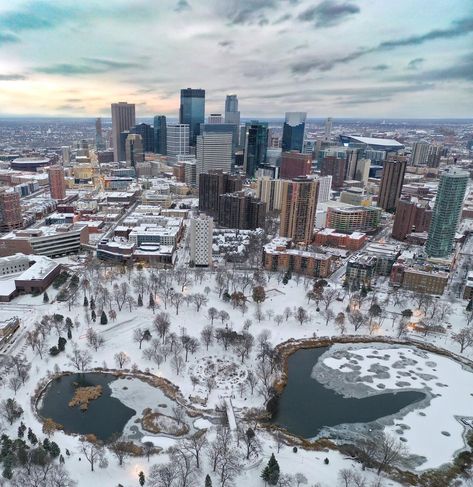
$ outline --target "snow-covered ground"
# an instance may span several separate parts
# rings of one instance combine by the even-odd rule
[[[104,307],[109,317],[107,326],[90,321],[90,309],[81,305],[85,293],[89,297],[96,292],[98,283],[112,291],[113,284],[130,283],[130,294],[137,300],[138,292],[132,280],[141,274],[149,277],[150,269],[134,270],[132,274],[120,273],[118,269],[108,268],[90,278],[90,289],[79,289],[77,302],[69,310],[68,304],[55,301],[56,290],[48,289],[50,302],[43,305],[43,297],[20,296],[11,303],[0,303],[0,317],[5,318],[16,315],[21,318],[21,327],[14,339],[3,351],[6,355],[24,356],[32,365],[30,376],[15,394],[8,385],[8,376],[1,383],[0,398],[14,397],[24,408],[23,421],[41,437],[41,425],[32,410],[30,399],[38,382],[56,370],[73,371],[69,356],[74,346],[90,352],[93,358],[89,368],[99,367],[118,368],[114,356],[118,352],[125,352],[129,358],[128,369],[135,363],[138,368],[166,378],[177,385],[186,400],[195,395],[206,395],[206,409],[212,409],[221,404],[224,397],[231,396],[238,422],[242,422],[244,411],[251,407],[262,407],[265,401],[255,388],[252,395],[250,387],[238,387],[239,378],[256,371],[258,335],[266,331],[273,346],[292,338],[296,339],[340,335],[340,328],[332,318],[326,321],[322,302],[318,312],[313,301],[307,302],[306,293],[313,281],[294,276],[286,286],[276,280],[276,274],[265,274],[269,280],[266,284],[267,299],[259,305],[261,313],[256,315],[257,305],[251,299],[252,284],[246,287],[245,293],[248,299],[246,308],[235,308],[219,296],[214,272],[204,272],[201,280],[190,271],[188,280],[183,287],[183,294],[205,293],[208,300],[198,312],[194,304],[182,302],[178,314],[169,302],[166,307],[159,289],[154,298],[160,307],[154,311],[147,307],[149,290],[143,294],[144,307],[125,304],[120,311],[113,300]],[[458,449],[462,427],[453,415],[464,414],[468,404],[468,374],[457,364],[450,360],[435,356],[420,360],[418,366],[428,371],[427,361],[437,362],[438,381],[450,387],[430,385],[435,381],[425,381],[434,394],[443,394],[432,402],[430,416],[421,417],[413,413],[402,422],[412,422],[411,429],[404,432],[410,448],[429,458],[425,466],[436,466]],[[141,348],[133,339],[134,330],[148,328],[154,338],[159,337],[152,323],[159,311],[169,312],[172,332],[180,336],[183,332],[199,340],[202,329],[211,322],[207,312],[210,307],[228,313],[228,319],[215,318],[214,328],[231,328],[240,333],[245,329],[255,337],[255,345],[243,362],[231,347],[226,351],[215,340],[207,349],[202,343],[195,353],[189,353],[188,360],[177,375],[170,356],[159,365],[144,357],[143,351],[150,346],[145,340]],[[139,469],[148,472],[147,458],[128,459],[123,467],[118,467],[116,459],[109,454],[109,468],[91,473],[87,461],[78,462],[80,444],[77,438],[57,431],[53,438],[63,450],[68,447],[72,455],[66,459],[66,466],[80,486],[116,485],[120,483],[126,487],[136,485]],[[277,456],[283,472],[303,471],[311,483],[319,482],[324,487],[334,487],[340,468],[353,468],[353,462],[334,452],[324,453],[300,450],[296,455],[286,446]],[[70,317],[76,325],[65,351],[54,357],[44,354],[42,358],[25,343],[26,335],[44,315],[55,313]],[[459,353],[459,346],[450,337],[466,325],[463,301],[452,301],[453,313],[446,319],[453,327],[445,333],[423,336],[407,330],[407,335]],[[387,303],[388,287],[380,285],[375,298],[387,315],[383,322],[370,330],[373,335],[397,336],[397,331],[391,320],[405,308],[417,309],[409,297],[404,303],[394,306],[392,297]],[[218,385],[209,394],[204,382],[208,369],[202,367],[209,357],[223,359],[233,372],[226,377],[219,374]],[[156,403],[160,400],[158,392],[143,389],[141,384],[138,390],[120,388],[121,381],[116,381],[112,392],[131,408],[141,403],[141,397],[156,394],[152,401]],[[427,421],[434,422],[437,415],[442,415],[442,429],[450,433],[450,438],[435,430],[436,444],[443,445],[448,454],[433,449],[415,431],[423,432]],[[278,325],[275,317],[300,305],[309,312],[309,320],[301,325],[292,314]],[[259,477],[262,464],[243,473],[241,483],[249,487],[261,487],[264,483]],[[337,284],[331,283],[332,288],[337,288],[344,300],[330,302],[329,309],[336,315],[341,312],[347,314],[348,296]],[[259,431],[263,452],[260,457],[264,465],[275,446],[271,434]],[[90,326],[106,341],[97,352],[87,343],[86,333]],[[367,335],[371,332],[366,325],[355,332],[347,318],[345,325],[347,334]],[[46,337],[47,348],[57,344],[58,334],[53,327]],[[4,424],[5,431],[16,437],[17,422],[11,426]],[[150,464],[166,461],[166,455],[152,456]],[[361,306],[366,313],[372,300],[370,295]],[[396,387],[396,382],[408,380],[394,376],[388,386]],[[173,443],[162,438],[154,440],[164,447]],[[173,273],[173,285],[176,290],[182,290]],[[116,320],[110,319],[110,307],[117,312]],[[215,426],[211,426],[208,435],[211,440],[215,434]],[[471,358],[471,348],[467,348],[462,355]],[[235,271],[233,281],[242,276],[242,271]],[[324,465],[322,459],[329,456],[330,464]],[[416,313],[413,321],[420,319],[422,313]],[[81,269],[75,261],[71,261],[77,271]],[[456,384],[450,383],[453,376]]]

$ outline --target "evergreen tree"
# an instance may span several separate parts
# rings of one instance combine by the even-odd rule
[[[58,339],[58,343],[57,347],[59,351],[63,351],[65,350],[65,346],[67,342],[67,340],[63,337],[59,337]]]
[[[50,440],[47,438],[46,437],[43,441],[43,448],[47,451],[51,450],[50,449]]]
[[[205,487],[212,487],[212,482],[210,477],[209,474],[207,474],[205,480]]]
[[[43,297],[43,303],[48,303],[49,301],[49,297],[47,293],[48,292],[44,292]]]
[[[94,323],[96,320],[96,314],[95,310],[92,310],[91,315],[91,317]]]
[[[361,297],[366,297],[368,293],[368,291],[365,285],[366,284],[363,284],[360,292]]]
[[[137,305],[141,307],[142,305],[143,307],[143,300],[141,294],[138,295]]]
[[[139,475],[139,482],[140,486],[143,486],[145,483],[145,476],[142,470],[141,472],[140,470]]]
[[[280,470],[279,465],[273,453],[270,458],[267,465],[264,469],[261,475],[261,478],[270,485],[277,485],[279,480]]]
[[[68,329],[67,334],[69,340],[73,339],[72,338],[72,330],[70,329]]]
[[[154,308],[155,307],[155,303],[153,295],[150,292],[149,299],[149,306],[150,308]]]
[[[90,301],[90,308],[91,310],[95,310],[95,302],[94,298],[91,298]]]
[[[85,297],[84,295],[83,305],[84,307],[88,307],[89,306],[89,302],[86,295]]]
[[[21,422],[19,427],[18,428],[18,436],[19,438],[23,438],[24,436],[25,430],[26,432],[26,427],[24,423],[22,422]]]
[[[104,310],[103,310],[101,314],[100,323],[100,324],[105,325],[108,323],[108,319],[106,314]]]
[[[470,299],[466,308],[466,311],[472,311],[473,307],[473,299]]]
[[[50,442],[49,451],[50,455],[54,458],[57,458],[60,454],[60,449],[57,443],[53,441]]]

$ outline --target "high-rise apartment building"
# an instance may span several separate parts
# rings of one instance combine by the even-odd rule
[[[242,187],[242,182],[240,177],[231,175],[220,171],[212,171],[208,173],[201,173],[199,176],[199,210],[205,212],[210,215],[214,216],[218,216],[219,198],[221,194],[230,193],[241,191]]]
[[[460,219],[466,188],[468,183],[469,173],[456,167],[448,167],[441,175],[437,194],[433,211],[432,220],[426,245],[426,251],[428,256],[438,258],[448,257],[452,252],[456,230]]]
[[[139,134],[142,140],[143,150],[145,152],[154,152],[155,145],[154,138],[154,128],[150,125],[145,123],[141,123],[136,125],[130,129],[130,133],[135,134]]]
[[[213,227],[213,218],[202,216],[200,217],[191,219],[190,226],[190,259],[194,264],[196,266],[212,266],[212,249]]]
[[[190,153],[189,146],[189,142],[190,132],[189,125],[185,124],[171,124],[167,126],[166,133],[166,137],[167,155],[172,157],[176,157],[179,155],[187,155]]]
[[[111,104],[112,126],[112,141],[114,153],[114,160],[117,162],[125,159],[125,154],[120,149],[120,134],[125,131],[127,131],[136,124],[135,113],[135,105],[124,102],[120,102]]]
[[[197,177],[202,173],[208,172],[211,170],[221,170],[224,172],[231,172],[232,156],[232,133],[219,133],[203,132],[201,135],[197,136],[196,156],[197,162]]]
[[[432,215],[432,211],[427,202],[420,202],[403,199],[402,198],[398,201],[392,232],[392,237],[401,241],[405,240],[408,235],[413,232],[419,233],[428,231],[431,223]]]
[[[166,116],[162,115],[158,115],[154,117],[154,141],[155,145],[154,150],[155,153],[163,155],[167,155],[167,133]]]
[[[443,147],[440,145],[430,145],[427,160],[427,166],[433,168],[438,168],[440,165],[441,158],[443,150]]]
[[[283,126],[282,147],[282,152],[296,150],[294,151],[302,152],[304,139],[305,125],[307,114],[304,112],[286,112],[285,117],[285,121]]]
[[[385,160],[380,186],[377,205],[386,211],[391,212],[395,211],[397,203],[401,194],[407,163],[406,157],[400,156],[392,156]]]
[[[64,170],[62,166],[54,165],[49,167],[48,171],[48,175],[50,190],[51,198],[58,200],[63,200],[66,196],[66,185],[64,175]]]
[[[411,161],[411,165],[416,166],[423,166],[427,164],[428,157],[430,145],[426,142],[414,142],[412,149]]]
[[[256,171],[261,165],[266,164],[268,141],[268,125],[266,122],[252,121],[245,124],[245,130],[244,168],[247,176],[251,178],[254,177]]]
[[[71,159],[71,150],[69,146],[62,146],[61,149],[61,154],[63,165],[67,166],[70,165]]]
[[[283,181],[280,222],[280,236],[290,238],[296,243],[304,243],[308,245],[312,241],[317,203],[318,195],[318,181],[306,178],[296,178],[291,181]]]
[[[347,163],[345,158],[341,158],[334,156],[331,155],[323,157],[323,158],[320,164],[320,171],[322,176],[332,176],[332,188],[339,189],[343,187],[345,178]]]
[[[281,210],[281,204],[283,183],[283,179],[275,179],[268,177],[261,177],[255,182],[257,183],[256,190],[256,197],[262,201],[266,204],[266,208],[268,212],[277,211]]]
[[[319,183],[318,198],[317,202],[320,203],[324,203],[329,201],[330,199],[330,194],[332,183],[332,176],[328,175],[330,176],[323,176],[316,178]]]
[[[280,178],[285,179],[292,179],[296,177],[309,175],[311,173],[312,165],[312,159],[311,155],[307,154],[303,154],[294,150],[289,152],[282,152],[281,164],[280,169]]]
[[[219,199],[218,220],[218,224],[223,227],[239,229],[255,229],[264,227],[266,211],[266,207],[265,203],[242,191],[228,193],[220,195]]]
[[[141,135],[132,133],[131,133],[126,137],[125,148],[125,158],[127,166],[136,167],[137,163],[140,163],[144,161],[144,157],[143,142]]]
[[[205,115],[205,90],[201,89],[194,89],[189,88],[185,89],[182,89],[180,93],[180,101],[179,124],[187,124],[189,127],[189,144],[193,147],[196,143],[196,138],[199,134],[200,124],[204,123]]]
[[[328,117],[325,122],[324,127],[324,136],[325,140],[330,140],[331,136],[332,126],[332,118],[330,117]]]
[[[20,202],[20,194],[13,190],[8,190],[0,192],[0,231],[9,231],[15,229],[20,229],[23,225],[23,221]]]

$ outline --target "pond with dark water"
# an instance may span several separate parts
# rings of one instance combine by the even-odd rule
[[[118,399],[111,396],[111,390],[109,384],[116,379],[115,375],[100,373],[80,373],[63,376],[54,380],[49,384],[43,395],[38,411],[43,418],[49,418],[62,425],[66,433],[93,434],[100,440],[107,441],[115,434],[121,434],[128,421],[136,414],[135,410],[126,406]],[[90,402],[86,411],[82,411],[79,406],[71,407],[67,404],[73,398],[76,387],[102,386],[102,396]]]
[[[320,356],[327,351],[330,347],[322,347],[310,349],[300,349],[288,357],[288,382],[277,403],[277,408],[271,422],[284,428],[291,433],[306,438],[312,438],[318,435],[323,428],[354,423],[369,423],[384,417],[397,413],[405,407],[425,399],[426,395],[421,392],[413,391],[402,391],[395,393],[381,393],[363,398],[344,397],[333,390],[326,387],[311,377],[312,371]]]

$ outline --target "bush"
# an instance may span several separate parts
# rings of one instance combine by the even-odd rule
[[[60,351],[57,346],[54,346],[50,348],[49,352],[51,356],[55,356],[59,354],[60,352]]]
[[[298,449],[295,445],[293,448],[293,453],[297,453]]]

